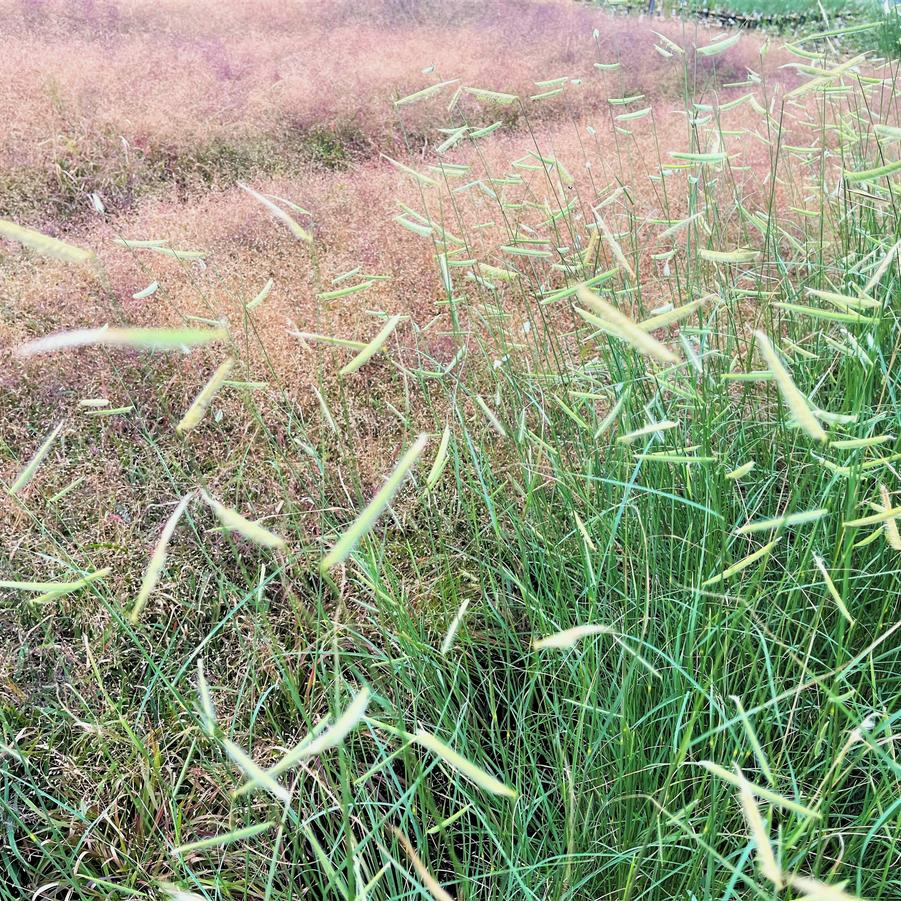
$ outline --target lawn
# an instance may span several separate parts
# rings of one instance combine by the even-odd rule
[[[783,37],[685,19],[632,17],[562,0],[274,2],[0,0],[4,51],[0,64],[0,720],[0,898],[288,901],[292,899],[895,899],[901,896],[898,727],[901,716],[901,328],[901,127],[898,61],[854,44],[846,22],[819,21]]]

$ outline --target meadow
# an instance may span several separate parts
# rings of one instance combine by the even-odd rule
[[[901,541],[901,328],[901,118],[899,60],[860,38],[879,30],[820,6],[821,21],[790,36],[721,28],[690,18],[627,16],[569,0],[250,2],[0,0],[0,484],[0,899],[506,899],[894,899],[900,897]]]

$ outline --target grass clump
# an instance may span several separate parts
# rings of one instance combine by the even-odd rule
[[[898,94],[894,70],[843,58],[817,43],[794,82],[767,81],[756,68],[734,86],[730,47],[715,38],[642,33],[681,85],[682,106],[652,98],[648,115],[631,119],[629,60],[601,57],[590,88],[609,102],[552,127],[525,93],[515,93],[518,129],[472,127],[465,104],[451,106],[429,150],[403,156],[391,147],[356,171],[323,171],[283,187],[253,182],[170,216],[111,218],[64,243],[10,225],[6,273],[22,266],[30,297],[44,286],[91,288],[90,300],[12,324],[1,477],[6,491],[0,613],[0,807],[5,823],[0,900],[50,893],[77,898],[466,898],[897,898],[900,780],[895,748],[901,685],[898,510],[899,198],[891,124]],[[468,95],[484,105],[515,94],[497,84]],[[535,73],[537,94],[563,85],[557,72]],[[240,260],[260,256],[268,271],[246,278]],[[574,109],[585,85],[566,76]]]
[[[336,129],[321,127],[313,127],[299,141],[300,153],[313,163],[329,169],[340,169],[346,167],[355,151],[359,153],[365,146],[363,135],[349,127]]]

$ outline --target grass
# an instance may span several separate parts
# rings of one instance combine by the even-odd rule
[[[746,28],[762,28],[782,34],[795,35],[809,34],[817,27],[827,30],[869,25],[874,26],[857,32],[850,31],[837,38],[849,49],[871,51],[889,57],[901,57],[901,13],[894,3],[886,4],[872,0],[858,0],[848,3],[837,0],[819,0],[813,3],[808,0],[725,0],[711,3],[698,0],[661,1],[654,4],[656,14],[666,16],[688,16]],[[626,0],[599,0],[599,5],[615,10],[622,9],[632,12],[645,12],[650,4]]]
[[[606,104],[636,93],[629,57],[574,32],[586,69],[553,86],[561,70],[533,69],[531,94],[564,88],[563,114],[551,119],[514,84],[516,116],[487,137],[470,137],[491,113],[485,99],[447,109],[454,89],[390,111],[409,148],[335,168],[311,166],[298,181],[265,181],[175,205],[157,197],[60,236],[98,259],[7,227],[6,260],[3,480],[3,580],[41,584],[0,593],[0,807],[4,823],[0,897],[240,899],[359,898],[897,898],[900,816],[897,735],[901,691],[898,508],[899,194],[897,174],[877,174],[898,157],[898,142],[872,126],[897,122],[897,68],[861,63],[818,83],[738,65],[755,40],[706,57],[694,53],[729,34],[667,31],[677,49],[635,23],[633,40],[658,57],[681,98]],[[8,350],[53,332],[108,323],[116,328],[55,342],[25,358]],[[820,57],[795,61],[830,70],[844,62],[827,42],[806,42]],[[399,98],[456,74],[443,68],[395,91]],[[170,349],[177,333],[198,338],[190,355]],[[444,128],[467,129],[443,155]],[[125,247],[113,238],[169,243]],[[647,117],[616,119],[648,103]]]
[[[446,0],[407,4],[393,0],[318,3],[304,0],[285,6],[265,0],[234,4],[197,0],[189,4],[161,4],[147,0],[118,0],[117,4],[39,0],[27,3],[29,15],[22,16],[23,0],[0,0],[0,13],[9,24],[8,51],[0,61],[0,111],[7,125],[0,136],[0,182],[6,214],[49,229],[82,225],[93,217],[92,194],[100,194],[109,213],[119,215],[141,207],[146,199],[175,194],[181,201],[255,177],[308,178],[311,169],[335,170],[383,153],[396,156],[409,147],[435,146],[436,127],[446,124],[435,105],[410,105],[400,122],[391,101],[421,87],[422,69],[434,64],[475,86],[502,86],[526,96],[534,92],[533,73],[582,69],[584,55],[576,52],[571,35],[590,33],[598,21],[605,24],[598,41],[606,56],[629,52],[634,87],[656,96],[671,90],[668,68],[645,41],[636,40],[631,26],[565,0],[538,2]],[[575,105],[566,93],[534,106],[532,126],[585,111],[589,99],[584,93]],[[466,103],[466,115],[487,125],[516,115],[517,110]],[[677,33],[680,27],[665,23],[662,31]]]
[[[819,6],[806,0],[734,0],[734,2],[719,4],[713,4],[712,8],[731,12],[741,16],[752,17],[756,16],[779,19],[801,18],[812,21],[814,24],[823,22],[823,17],[841,17],[858,15],[875,12],[876,5],[865,1],[849,4],[843,4],[834,0],[826,0]],[[702,3],[690,4],[698,10],[711,9]]]

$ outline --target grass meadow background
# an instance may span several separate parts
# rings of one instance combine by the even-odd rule
[[[623,899],[895,899],[901,896],[900,714],[901,710],[900,366],[901,130],[895,12],[821,4],[789,27],[721,28],[705,16],[643,15],[562,0],[269,2],[0,0],[0,482],[0,899]]]

